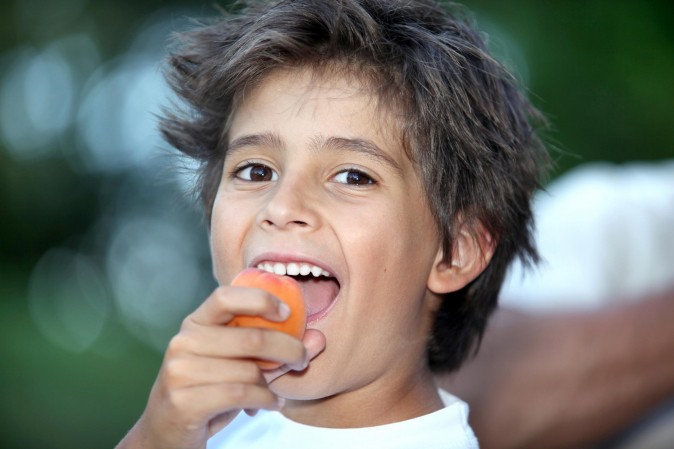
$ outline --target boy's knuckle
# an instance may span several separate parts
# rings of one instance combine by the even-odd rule
[[[267,338],[266,333],[261,329],[254,328],[250,328],[245,330],[242,343],[242,347],[245,352],[252,354],[257,354],[261,352],[267,343]]]
[[[191,345],[191,337],[188,332],[182,331],[171,338],[168,345],[166,353],[169,358],[188,351]]]
[[[173,413],[184,410],[186,401],[185,400],[185,394],[182,390],[169,389],[166,394],[166,400],[168,408]]]
[[[190,314],[183,319],[181,323],[180,329],[181,331],[189,329],[193,327],[195,323],[194,320],[194,314]]]
[[[256,383],[260,378],[260,370],[258,366],[254,361],[248,361],[241,364],[240,375],[241,379],[244,383],[251,384]]]
[[[229,301],[230,295],[228,294],[229,290],[229,287],[218,286],[212,293],[212,298],[216,305],[218,309],[225,309],[229,307],[230,299]]]
[[[169,360],[165,365],[164,370],[164,381],[169,389],[176,388],[186,383],[186,376],[189,372],[189,370],[185,370],[183,361],[179,359]]]

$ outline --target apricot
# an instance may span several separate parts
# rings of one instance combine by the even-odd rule
[[[231,286],[237,286],[258,288],[267,291],[285,303],[290,309],[290,315],[284,322],[271,321],[259,316],[238,315],[229,321],[228,326],[239,327],[250,327],[271,329],[286,333],[301,340],[304,334],[306,325],[306,309],[300,285],[294,278],[286,276],[280,276],[261,270],[253,268],[248,268],[239,273],[231,282]],[[255,361],[263,369],[273,369],[283,365],[278,362],[262,360]]]

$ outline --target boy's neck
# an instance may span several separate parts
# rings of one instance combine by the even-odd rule
[[[356,390],[339,394],[328,398],[307,401],[299,400],[289,400],[282,412],[287,418],[303,424],[320,427],[341,428],[369,427],[403,421],[425,415],[444,408],[431,372],[427,369],[424,369],[405,379],[391,379],[387,382],[376,382],[362,387]]]

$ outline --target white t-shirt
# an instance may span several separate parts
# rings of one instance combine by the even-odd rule
[[[478,449],[478,444],[473,432],[467,423],[468,409],[467,404],[441,389],[440,394],[445,407],[433,413],[405,421],[372,427],[356,428],[325,428],[303,425],[286,418],[279,412],[260,411],[255,417],[251,417],[241,412],[232,423],[209,440],[207,449],[374,449]]]

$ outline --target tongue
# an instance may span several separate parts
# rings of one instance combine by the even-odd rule
[[[339,287],[335,279],[327,278],[308,278],[299,282],[301,286],[307,310],[307,316],[315,315],[327,309],[336,297],[339,291]]]

